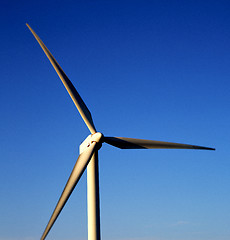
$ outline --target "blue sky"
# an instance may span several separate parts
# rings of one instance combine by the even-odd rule
[[[187,143],[215,147],[217,151],[165,150],[120,150],[104,144],[99,156],[100,167],[101,231],[102,239],[121,240],[230,240],[230,191],[229,157],[230,129],[230,94],[230,5],[228,1],[57,1],[45,1],[8,1],[0,4],[1,53],[0,57],[1,75],[0,102],[1,116],[0,153],[1,159],[0,164],[0,240],[30,240],[39,239],[43,231],[66,182],[78,155],[78,146],[89,133],[75,107],[54,70],[25,24],[27,21],[44,42],[78,90],[91,112],[97,129],[108,136],[119,136]],[[87,239],[86,175],[85,173],[47,238],[58,240]]]

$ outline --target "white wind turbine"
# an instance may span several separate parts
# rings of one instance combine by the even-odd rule
[[[100,240],[100,218],[99,195],[98,157],[98,151],[101,147],[103,142],[122,149],[192,149],[215,150],[214,148],[204,147],[200,146],[176,143],[158,141],[138,139],[119,137],[106,137],[101,133],[96,131],[91,114],[89,110],[73,85],[55,59],[41,40],[28,24],[26,24],[38,42],[53,66],[65,87],[72,99],[84,121],[91,133],[80,146],[80,154],[58,202],[44,231],[41,240],[44,240],[52,227],[57,218],[62,210],[87,166],[87,196],[88,218],[88,240]]]

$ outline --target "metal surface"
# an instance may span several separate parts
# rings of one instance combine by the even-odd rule
[[[59,200],[51,217],[41,238],[41,240],[44,240],[49,232],[60,213],[65,205],[75,187],[83,173],[87,166],[92,156],[96,149],[96,142],[93,142],[85,151],[80,154],[73,169],[71,174],[65,187]]]
[[[72,99],[79,112],[87,126],[92,134],[96,132],[96,131],[92,118],[91,114],[81,97],[73,85],[55,59],[47,48],[38,36],[28,24],[26,24],[32,33],[43,50],[51,63],[56,71],[61,80]]]
[[[213,148],[205,147],[201,146],[185,144],[168,142],[158,141],[151,140],[137,139],[132,138],[116,137],[104,137],[104,142],[113,146],[123,149],[191,149],[210,150],[216,150]]]
[[[99,190],[99,179],[98,158],[98,151],[95,151],[87,167],[87,199],[88,219],[88,239],[91,240],[100,240],[100,211]]]

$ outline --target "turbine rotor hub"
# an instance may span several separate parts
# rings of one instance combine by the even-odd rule
[[[96,142],[97,148],[99,150],[101,148],[103,140],[103,136],[104,137],[102,133],[98,132],[97,132],[93,134],[91,134],[81,143],[80,148],[80,154],[86,150],[92,143]]]
[[[103,136],[103,134],[99,132],[95,132],[97,133],[91,134],[91,142],[98,142],[96,143],[102,142]]]

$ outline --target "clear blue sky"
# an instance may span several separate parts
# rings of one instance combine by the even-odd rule
[[[0,240],[32,240],[39,239],[43,231],[66,182],[78,155],[78,146],[89,133],[75,107],[54,70],[25,24],[27,21],[45,43],[78,90],[91,112],[97,129],[108,136],[119,136],[187,143],[215,147],[217,151],[165,150],[120,150],[104,144],[99,156],[100,160],[101,226],[102,239],[121,240],[230,240],[230,147],[230,5],[229,1],[70,1],[42,1],[5,1],[0,3],[0,13],[1,46],[0,63],[1,69],[0,108],[1,114],[0,123]],[[86,175],[85,173],[47,238],[58,240],[87,240]]]

